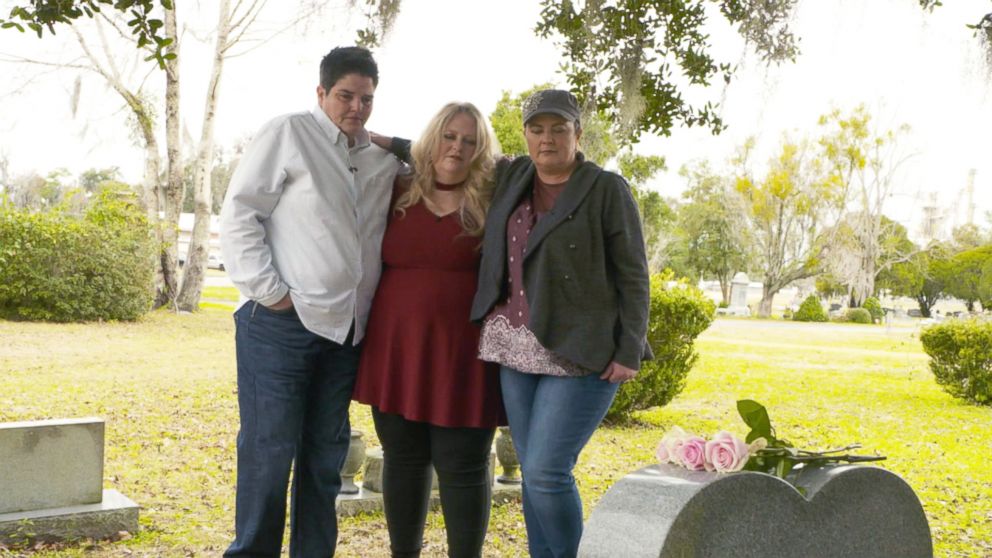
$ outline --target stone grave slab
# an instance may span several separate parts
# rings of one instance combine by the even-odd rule
[[[27,540],[47,542],[76,540],[83,538],[99,539],[112,537],[123,531],[135,534],[138,530],[139,505],[117,491],[109,489],[102,491],[102,500],[97,503],[14,513],[0,514],[0,542],[6,541],[16,543]]]
[[[648,466],[621,479],[603,496],[587,522],[579,550],[579,558],[670,558],[679,557],[712,558],[736,557],[789,558],[812,555],[821,558],[932,558],[933,550],[928,523],[918,498],[903,478],[881,468],[850,465],[816,467],[801,471],[792,479],[796,486],[776,477],[760,473],[744,472],[725,475],[690,471],[668,464]]]
[[[81,418],[5,423],[0,423],[0,486],[0,514],[30,510],[99,503],[102,497],[104,446],[104,422],[97,418]]]
[[[4,423],[0,423],[0,544],[20,544],[35,541],[46,542],[111,537],[122,531],[137,533],[139,506],[115,490],[103,490],[104,420],[97,418],[80,418]]]

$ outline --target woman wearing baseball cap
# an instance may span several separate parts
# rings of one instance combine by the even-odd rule
[[[497,188],[486,220],[478,287],[472,309],[472,320],[483,321],[479,358],[500,364],[501,389],[512,436],[523,472],[523,507],[532,557],[570,557],[576,555],[582,529],[582,505],[572,472],[579,454],[608,411],[620,383],[635,378],[641,361],[652,356],[646,340],[649,302],[649,275],[638,209],[626,180],[586,159],[578,149],[582,131],[578,104],[571,92],[553,89],[536,92],[523,103],[523,127],[529,154],[497,166]]]

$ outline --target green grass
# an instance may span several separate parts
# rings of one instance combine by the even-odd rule
[[[857,442],[890,458],[881,465],[903,476],[919,494],[933,531],[937,556],[992,556],[992,465],[987,455],[992,447],[992,409],[973,406],[952,399],[935,384],[912,328],[743,320],[719,320],[698,341],[700,360],[683,393],[669,406],[640,414],[641,424],[599,429],[576,469],[587,515],[610,486],[626,473],[650,463],[659,437],[673,424],[708,435],[720,429],[746,433],[733,405],[738,398],[752,398],[767,406],[779,435],[803,447],[826,448]],[[142,505],[140,534],[121,542],[92,542],[32,552],[35,557],[218,556],[232,536],[237,422],[231,310],[211,308],[191,316],[156,312],[137,323],[64,325],[0,322],[0,421],[96,416],[107,419],[105,487],[117,489]],[[386,528],[381,513],[341,520],[339,557],[388,557]],[[526,556],[526,539],[519,504],[494,507],[486,549],[486,556]],[[445,556],[443,518],[430,514],[424,556]],[[374,439],[368,408],[355,405],[352,411],[353,423]],[[0,551],[0,556],[20,556],[24,551]]]
[[[206,300],[230,301],[235,302],[239,300],[239,292],[235,287],[215,286],[205,286],[202,291],[201,298]]]

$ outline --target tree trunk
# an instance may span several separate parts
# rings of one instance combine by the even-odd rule
[[[152,118],[148,108],[138,96],[122,92],[136,118],[145,143],[145,171],[143,196],[145,201],[147,218],[154,235],[156,250],[154,261],[154,282],[155,294],[153,300],[153,309],[170,303],[174,289],[170,289],[168,278],[170,277],[166,252],[165,236],[164,232],[167,227],[161,222],[160,211],[160,175],[161,161]]]
[[[772,310],[772,305],[774,297],[778,289],[774,289],[769,283],[763,283],[762,297],[760,303],[759,302],[758,316],[765,318],[770,317]]]
[[[858,271],[858,277],[853,286],[851,293],[851,308],[857,308],[862,307],[865,300],[873,293],[876,273],[876,260],[878,257],[878,237],[880,233],[877,232],[878,227],[872,229],[873,237],[865,239],[865,243],[860,261],[860,268]]]
[[[194,180],[195,219],[183,276],[182,287],[177,300],[179,311],[198,311],[204,280],[204,276],[210,248],[210,227],[212,198],[211,191],[211,169],[213,150],[213,129],[215,118],[219,86],[223,68],[224,52],[228,45],[228,38],[231,25],[229,0],[222,0],[219,9],[219,17],[212,72],[205,102],[201,137],[194,169]]]
[[[152,133],[150,142],[146,142],[145,167],[145,174],[143,182],[143,197],[146,208],[148,222],[153,234],[154,247],[158,248],[163,246],[163,237],[159,214],[159,186],[160,160],[157,143]],[[163,270],[163,261],[160,255],[160,251],[156,250],[154,261],[154,284],[155,294],[153,300],[153,308],[158,308],[167,303],[165,277]]]
[[[734,275],[724,275],[720,274],[718,278],[720,284],[722,300],[724,306],[729,306],[731,301],[732,277]]]
[[[165,97],[166,113],[166,141],[168,170],[166,182],[163,189],[164,211],[162,258],[169,304],[175,305],[178,288],[178,239],[179,219],[183,194],[181,150],[180,146],[179,91],[179,48],[175,9],[175,2],[172,8],[165,9],[165,36],[174,40],[167,48],[168,52],[176,54],[175,58],[166,61],[166,93]]]
[[[122,85],[117,91],[125,98],[135,117],[145,145],[145,174],[143,182],[143,197],[146,207],[146,213],[150,227],[153,232],[156,247],[163,247],[163,230],[159,213],[160,209],[160,201],[159,197],[161,160],[158,150],[153,121],[149,108],[139,97],[125,90]],[[160,307],[168,302],[163,260],[157,251],[154,260],[154,282],[155,294],[153,300],[153,308]]]

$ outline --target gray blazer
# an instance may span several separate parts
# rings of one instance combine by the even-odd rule
[[[530,234],[523,263],[524,287],[530,310],[529,329],[545,348],[589,370],[602,372],[612,360],[636,370],[642,361],[653,357],[646,340],[650,297],[649,274],[638,208],[624,178],[580,157],[580,162],[551,211],[538,222]],[[521,198],[529,192],[534,179],[535,167],[529,156],[499,163],[497,170],[495,195],[489,210],[484,234],[478,287],[472,308],[472,320],[482,321],[498,301],[506,297],[507,262],[506,223]]]

